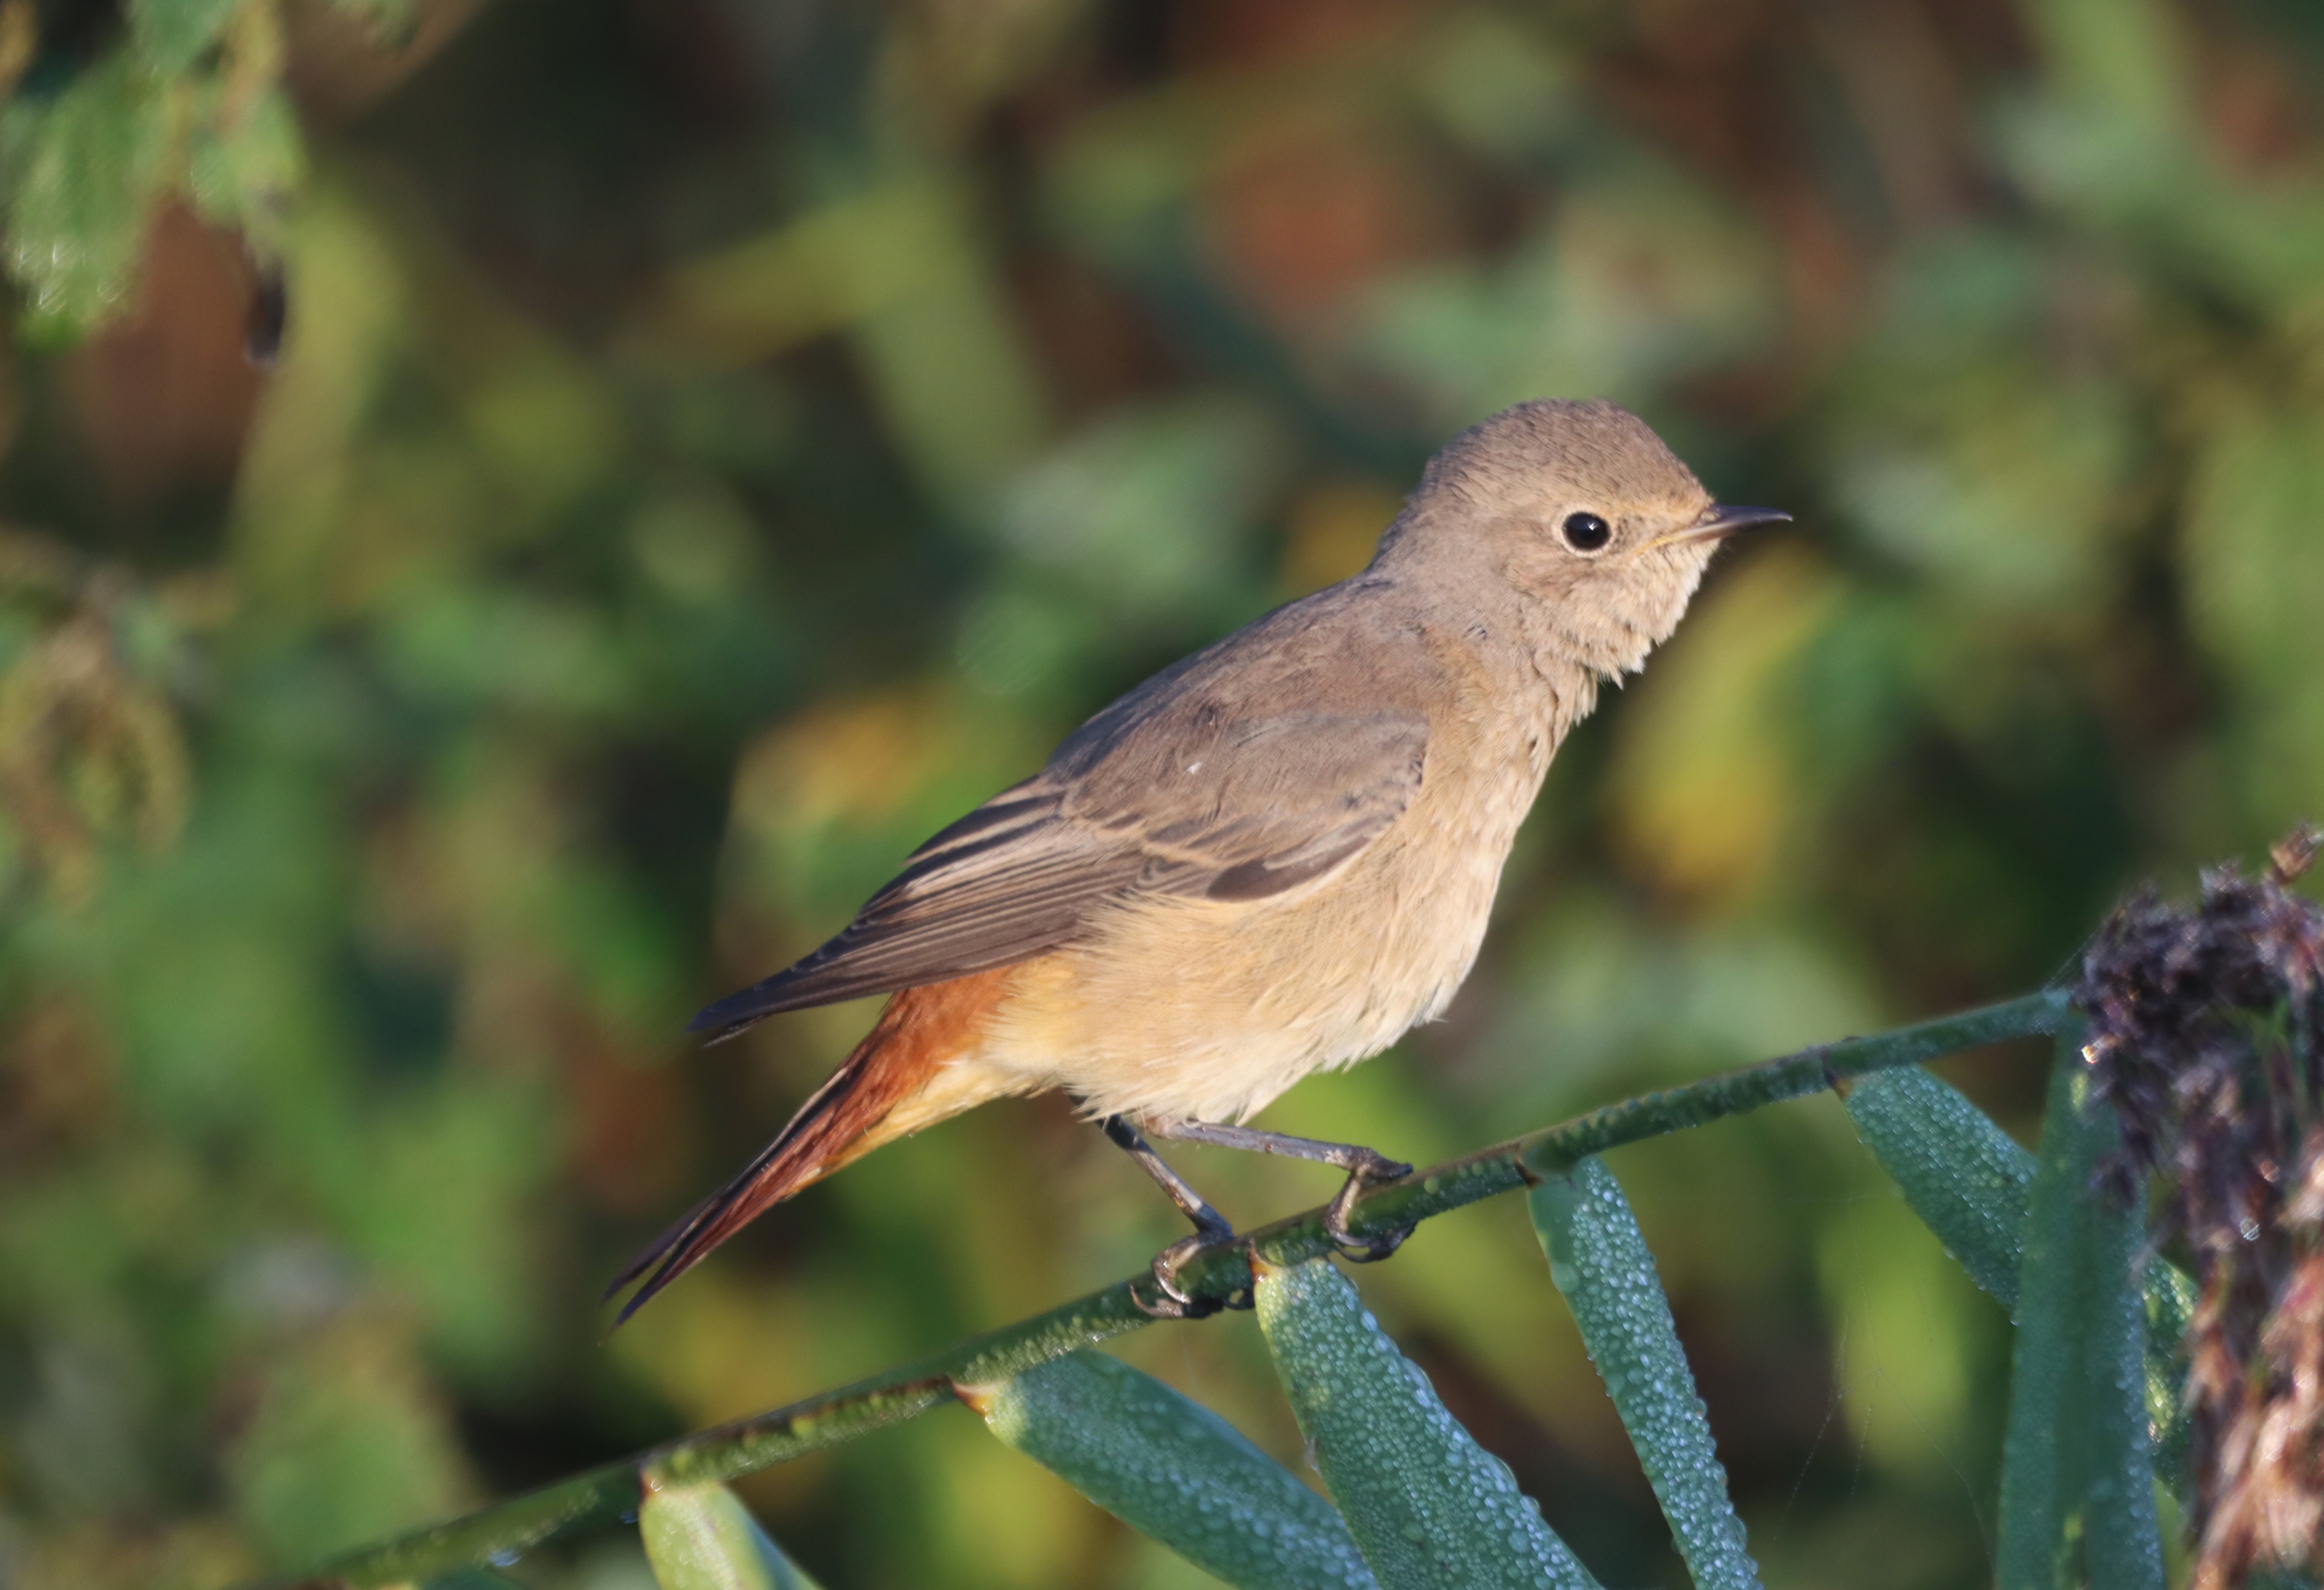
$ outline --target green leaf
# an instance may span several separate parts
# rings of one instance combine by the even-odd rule
[[[224,1465],[238,1523],[244,1535],[280,1564],[298,1564],[439,1518],[458,1505],[463,1457],[437,1391],[398,1327],[359,1322],[290,1343],[270,1354],[255,1400]]]
[[[1246,1590],[1316,1590],[1320,1586],[1374,1587],[1376,1584],[1343,1521],[1329,1504],[1213,1413],[1112,1357],[1084,1349],[987,1387],[958,1387],[958,1394],[1003,1442],[1038,1461],[1101,1506],[1221,1580]]]
[[[2054,1586],[2089,1585],[2098,1590],[2162,1590],[2163,1573],[2143,1391],[2145,1317],[2132,1275],[2142,1241],[2138,1211],[2116,1208],[2091,1186],[2096,1165],[2119,1141],[2112,1107],[2090,1097],[2078,1019],[2061,1029],[2024,1230],[2010,1410],[2004,1454],[1997,1582],[2001,1590],[2053,1590]]]
[[[2027,1190],[2035,1178],[2036,1160],[1957,1090],[1917,1066],[1866,1077],[1852,1088],[1845,1102],[1859,1136],[1903,1192],[1909,1205],[1980,1287],[2016,1315]],[[2195,1282],[2180,1269],[2159,1258],[2149,1260],[2143,1280],[2146,1407],[2162,1472],[2183,1491],[2181,1463],[2188,1429],[2181,1398],[2186,1373],[2181,1341],[2196,1299]]]
[[[2182,128],[2188,119],[2187,51],[2171,8],[2156,0],[2036,0],[2024,8],[2024,21],[2046,56],[2050,93],[2120,121],[2127,132],[2160,137]]]
[[[2193,1279],[2165,1261],[2150,1259],[2143,1288],[2144,1323],[2145,1404],[2155,1467],[2182,1502],[2191,1494],[2192,1474],[2188,1466],[2188,1444],[2191,1428],[2183,1395],[2190,1366],[2183,1341],[2200,1297]]]
[[[237,0],[130,0],[126,6],[132,46],[158,77],[182,76],[217,41],[236,7]]]
[[[1537,1235],[1550,1262],[1552,1279],[1569,1303],[1590,1354],[1625,1425],[1698,1590],[1759,1590],[1758,1572],[1746,1551],[1745,1530],[1731,1503],[1711,1432],[1653,1261],[1619,1184],[1595,1157],[1579,1161],[1568,1175],[1549,1177],[1531,1190],[1528,1202]]]
[[[1361,1306],[1353,1288],[1328,1261],[1320,1259],[1287,1268],[1255,1262],[1256,1311],[1273,1358],[1318,1468],[1373,1572],[1388,1590],[1426,1585],[1592,1587],[1596,1582],[1518,1489],[1506,1465],[1483,1450],[1441,1403],[1423,1371],[1405,1358]]]
[[[646,1554],[662,1590],[818,1590],[816,1582],[792,1563],[761,1529],[733,1493],[719,1484],[661,1487],[649,1481],[639,1522]]]
[[[1136,622],[1194,611],[1232,576],[1249,536],[1284,473],[1283,439],[1262,408],[1214,396],[1148,405],[1089,427],[1015,477],[999,522],[1002,537],[1034,563],[1060,574],[1121,622]]]
[[[1845,1105],[1858,1134],[1905,1197],[1906,1201],[1978,1286],[2015,1314],[2027,1189],[2034,1178],[2035,1160],[1957,1090],[1917,1066],[1866,1077],[1849,1091]]]
[[[306,168],[304,146],[295,113],[279,87],[260,94],[229,128],[204,127],[196,134],[189,163],[189,181],[195,202],[206,216],[242,231],[257,246],[270,252],[277,246],[278,213],[284,200],[303,180]]]
[[[82,334],[119,310],[134,288],[148,208],[164,181],[169,140],[169,108],[164,87],[125,51],[117,51],[84,73],[45,107],[27,102],[11,108],[6,125],[7,164],[14,179],[6,213],[6,267],[28,291],[27,334],[43,339]]]

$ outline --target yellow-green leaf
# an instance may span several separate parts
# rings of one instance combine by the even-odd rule
[[[639,1524],[647,1555],[662,1590],[819,1590],[815,1582],[788,1558],[760,1527],[733,1493],[718,1483],[665,1487],[648,1481]]]

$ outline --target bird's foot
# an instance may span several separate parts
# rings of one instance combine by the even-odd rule
[[[1350,1165],[1347,1179],[1326,1209],[1323,1229],[1342,1256],[1352,1262],[1373,1262],[1391,1255],[1416,1227],[1408,1223],[1382,1233],[1360,1238],[1351,1232],[1348,1223],[1356,1200],[1369,1186],[1397,1179],[1411,1173],[1411,1165],[1391,1160],[1370,1149],[1360,1149],[1361,1157]]]
[[[1218,1227],[1202,1229],[1165,1247],[1155,1257],[1150,1269],[1156,1294],[1149,1299],[1132,1288],[1131,1301],[1150,1317],[1171,1319],[1201,1319],[1225,1309],[1248,1309],[1253,1306],[1250,1290],[1241,1289],[1222,1299],[1201,1296],[1189,1292],[1178,1281],[1179,1271],[1197,1255],[1209,1249],[1231,1244],[1240,1239],[1222,1221]]]

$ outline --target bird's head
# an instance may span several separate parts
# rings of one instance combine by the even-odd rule
[[[1673,633],[1718,545],[1738,530],[1790,517],[1776,510],[1719,505],[1646,422],[1611,402],[1539,400],[1507,409],[1454,439],[1431,462],[1406,510],[1382,543],[1382,560],[1423,578],[1443,578],[1456,590],[1481,580],[1513,592],[1529,611],[1529,627],[1548,635],[1572,661],[1609,678],[1638,669],[1649,651]]]

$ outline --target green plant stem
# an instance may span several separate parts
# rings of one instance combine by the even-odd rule
[[[2011,1402],[2004,1447],[1994,1583],[2003,1590],[2046,1590],[2061,1584],[2086,1584],[2102,1590],[2163,1590],[2165,1574],[2151,1462],[2145,1375],[2146,1313],[2135,1276],[2144,1223],[2143,1206],[2119,1207],[2092,1183],[2097,1169],[2120,1144],[2114,1106],[2093,1095],[2079,1016],[2060,1032],[2035,1175],[2028,1190],[2013,1353]]]
[[[952,1399],[952,1385],[991,1383],[1072,1351],[1152,1324],[1131,1298],[1141,1275],[878,1375],[772,1411],[706,1430],[456,1520],[345,1556],[283,1585],[390,1586],[517,1555],[566,1531],[624,1521],[639,1511],[641,1475],[669,1485],[724,1482],[906,1419]],[[2063,991],[2049,991],[1870,1037],[1849,1038],[1622,1103],[1479,1151],[1374,1189],[1359,1202],[1351,1226],[1359,1234],[1393,1230],[1526,1185],[1607,1150],[1825,1090],[1848,1078],[2012,1039],[2054,1033],[2067,1007]],[[1247,1239],[1269,1262],[1287,1267],[1333,1252],[1319,1207],[1251,1231]],[[1250,1287],[1249,1267],[1240,1245],[1210,1251],[1185,1268],[1180,1278],[1195,1295],[1221,1299]]]

